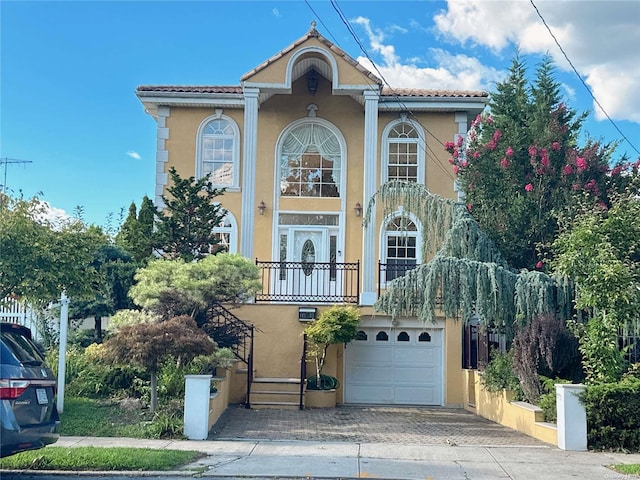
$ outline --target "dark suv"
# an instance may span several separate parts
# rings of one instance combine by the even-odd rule
[[[22,451],[41,448],[48,444],[56,442],[59,436],[59,418],[55,402],[56,379],[51,369],[46,366],[44,358],[31,338],[31,331],[27,328],[13,323],[0,323],[0,449],[0,456],[4,457]]]

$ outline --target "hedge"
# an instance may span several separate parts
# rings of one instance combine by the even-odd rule
[[[612,383],[589,386],[583,394],[581,399],[586,408],[588,431],[588,443],[590,448],[597,449],[608,449],[632,451],[640,451],[640,378],[628,378],[616,383]]]

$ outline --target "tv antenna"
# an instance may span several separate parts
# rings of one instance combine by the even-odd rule
[[[2,186],[2,193],[6,195],[7,183],[7,173],[9,164],[21,164],[34,163],[29,160],[25,160],[9,158],[4,158],[0,158],[0,165],[4,165],[4,178]]]

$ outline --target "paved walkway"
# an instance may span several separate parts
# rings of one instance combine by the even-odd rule
[[[105,447],[113,446],[201,451],[205,457],[174,472],[105,472],[86,474],[79,472],[71,474],[75,480],[94,480],[100,477],[110,477],[115,480],[144,476],[146,480],[162,480],[204,477],[208,479],[286,480],[378,478],[400,480],[493,480],[500,479],[523,480],[610,480],[631,478],[611,471],[605,466],[618,463],[640,463],[640,454],[627,455],[614,453],[566,452],[461,410],[437,408],[349,407],[330,409],[304,410],[248,410],[238,407],[228,409],[211,431],[209,440],[204,441],[79,437],[61,437],[55,446],[62,447],[94,446]],[[56,480],[57,476],[66,472],[28,472],[2,471],[2,480]]]
[[[497,446],[501,445],[540,446],[548,445],[533,438],[485,419],[462,409],[453,409],[426,407],[339,406],[334,409],[283,410],[272,409],[254,410],[246,409],[241,406],[232,406],[226,410],[210,432],[208,440],[228,440],[232,439],[255,440],[281,440],[370,443],[388,443],[418,445],[474,445]]]

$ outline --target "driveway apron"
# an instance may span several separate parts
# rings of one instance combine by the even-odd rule
[[[461,409],[429,407],[343,406],[326,409],[290,410],[268,409],[257,410],[246,409],[242,406],[229,406],[209,433],[208,440],[263,440],[380,443],[465,446],[470,445],[495,446],[550,446],[545,443]]]

